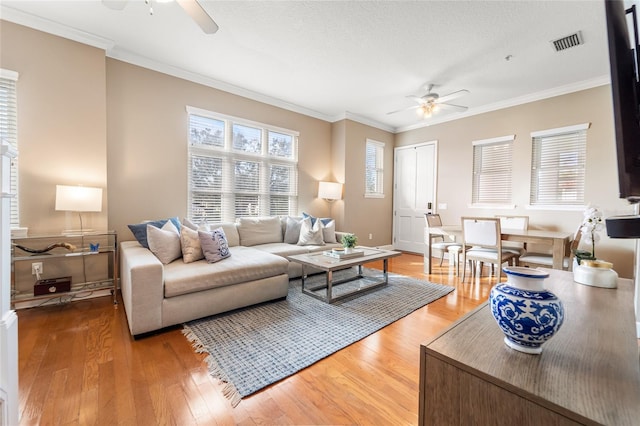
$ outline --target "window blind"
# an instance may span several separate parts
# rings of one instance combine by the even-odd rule
[[[198,222],[204,220],[211,222],[232,221],[238,217],[273,215],[297,215],[297,183],[298,179],[297,160],[297,132],[276,128],[262,124],[188,107],[189,119],[189,158],[188,171],[189,179],[188,214],[191,219]]]
[[[587,132],[586,128],[568,131],[560,129],[532,134],[532,165],[530,203],[534,205],[584,205],[584,197]]]
[[[384,143],[367,139],[366,143],[365,166],[365,196],[382,196],[384,193],[383,185],[384,159]]]
[[[472,203],[477,204],[510,204],[512,201],[512,184],[513,144],[514,136],[503,137],[473,142],[473,167],[472,190]]]
[[[18,149],[17,132],[17,84],[18,74],[12,71],[0,69],[0,138],[17,150]],[[19,227],[18,177],[18,158],[14,158],[11,163],[10,174],[10,192],[16,196],[11,198],[10,207],[10,227]]]

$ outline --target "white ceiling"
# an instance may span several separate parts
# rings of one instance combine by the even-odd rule
[[[215,35],[205,35],[177,3],[153,3],[153,17],[143,0],[133,0],[121,11],[109,9],[98,0],[70,1],[21,1],[1,0],[0,18],[104,48],[108,56],[196,81],[234,93],[331,121],[347,117],[391,131],[405,130],[609,83],[609,74],[603,1],[526,1],[199,1],[221,28]],[[471,93],[452,102],[470,107],[466,113],[440,112],[429,120],[420,120],[412,110],[388,116],[387,112],[415,105],[406,95],[424,95],[423,85],[433,83],[440,96],[465,88]],[[585,44],[557,53],[549,41],[582,31]]]

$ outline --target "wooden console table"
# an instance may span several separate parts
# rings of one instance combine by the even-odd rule
[[[575,283],[570,272],[549,270],[550,276],[545,282],[546,287],[558,295],[565,305],[565,321],[559,332],[545,344],[541,355],[529,355],[512,350],[503,343],[503,333],[498,327],[486,303],[464,317],[432,340],[421,345],[419,425],[570,425],[583,424],[640,425],[640,364],[635,325],[632,280],[620,279],[618,289],[595,288]]]

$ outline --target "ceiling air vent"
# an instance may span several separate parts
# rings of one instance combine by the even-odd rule
[[[561,38],[556,40],[551,41],[556,51],[559,52],[567,49],[573,47],[583,44],[583,39],[580,31],[575,33]]]

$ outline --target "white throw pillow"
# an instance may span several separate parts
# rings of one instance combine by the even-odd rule
[[[181,250],[184,263],[190,263],[204,258],[199,236],[197,230],[194,230],[185,225],[181,228],[180,235]]]
[[[168,220],[160,229],[153,225],[147,225],[147,237],[149,248],[163,264],[167,264],[181,257],[182,253],[181,248],[180,236],[178,230],[175,226],[172,221]]]
[[[331,220],[327,221],[323,220],[319,220],[322,227],[323,239],[325,243],[337,243],[336,237],[335,220]]]
[[[311,218],[307,217],[302,220],[299,239],[297,245],[303,246],[308,245],[324,245],[323,235],[322,231],[321,222],[317,221],[312,225]]]

